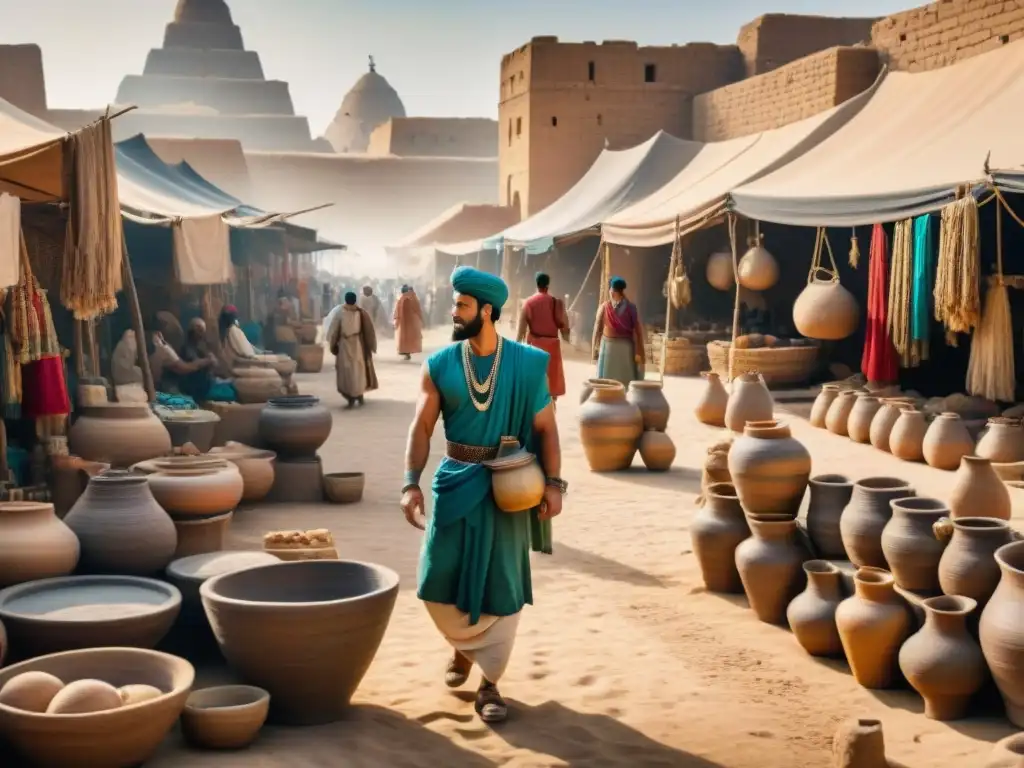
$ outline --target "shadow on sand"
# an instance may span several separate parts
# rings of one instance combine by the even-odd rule
[[[612,559],[567,545],[558,541],[555,546],[555,555],[554,559],[539,558],[534,561],[538,569],[551,569],[565,568],[589,576],[610,581],[615,581],[641,587],[665,588],[669,585],[658,577],[641,570]]]

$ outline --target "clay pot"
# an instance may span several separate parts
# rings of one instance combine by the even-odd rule
[[[889,439],[889,450],[896,457],[906,461],[921,461],[923,457],[923,443],[927,428],[924,412],[908,407],[902,410],[890,432]]]
[[[759,620],[773,624],[784,624],[786,620],[786,610],[789,603],[804,587],[804,578],[801,566],[808,555],[797,540],[797,529],[795,520],[766,521],[747,516],[752,535],[737,546],[735,554],[736,565],[749,603]]]
[[[271,369],[257,369],[237,369],[233,372],[235,376],[233,383],[235,388],[238,401],[243,404],[256,404],[265,403],[272,398],[279,397],[284,390],[284,385],[279,375]],[[266,375],[240,377],[242,371],[258,371]]]
[[[592,471],[605,472],[625,470],[630,466],[637,449],[638,441],[643,431],[643,418],[639,408],[626,400],[624,387],[618,382],[609,382],[593,379],[589,381],[593,392],[580,409],[579,419],[581,440],[588,463]]]
[[[738,266],[737,278],[740,285],[752,291],[765,291],[774,286],[778,281],[780,272],[778,263],[772,255],[764,246],[762,237],[759,241],[752,241],[751,246],[739,261]]]
[[[860,393],[856,398],[848,418],[847,431],[851,440],[860,443],[869,443],[871,425],[874,417],[881,407],[880,399],[867,393]]]
[[[796,330],[804,337],[827,341],[835,341],[847,338],[857,330],[860,317],[860,310],[856,299],[840,282],[838,276],[826,270],[816,270],[793,304],[793,319]]]
[[[836,566],[825,560],[811,560],[802,564],[807,580],[807,588],[790,602],[786,612],[788,623],[800,645],[812,656],[827,657],[842,656],[843,650],[835,620],[835,613],[843,598],[841,573]]]
[[[223,750],[236,750],[245,748],[255,740],[264,724],[269,712],[270,696],[265,690],[250,686],[233,685],[199,689],[188,697],[181,719],[182,734],[190,745],[201,748]]]
[[[492,492],[496,505],[501,512],[514,513],[526,511],[539,506],[542,502],[546,483],[545,476],[535,456],[521,448],[519,441],[515,438],[502,437],[496,459],[484,463],[491,471],[491,480]]]
[[[175,560],[196,555],[223,551],[225,538],[233,516],[233,511],[225,514],[200,518],[190,517],[183,519],[174,519],[173,523],[177,534],[177,545],[174,555]]]
[[[980,622],[980,642],[986,660],[1005,703],[1007,716],[1011,723],[1024,730],[1024,623],[1021,619],[1024,602],[1024,541],[1018,541],[1002,546],[995,554],[995,559],[1001,570],[1001,581],[983,611]]]
[[[974,441],[959,415],[952,413],[942,413],[933,420],[926,432],[922,445],[922,452],[926,463],[935,468],[952,471],[958,467],[963,456],[972,454],[974,449]]]
[[[666,471],[670,469],[676,456],[676,448],[672,440],[666,433],[653,430],[646,430],[639,440],[639,453],[646,468],[651,471]]]
[[[1000,740],[993,748],[985,768],[1024,768],[1024,733],[1018,733]]]
[[[638,380],[630,382],[627,396],[627,401],[637,406],[641,412],[644,430],[665,431],[670,413],[670,406],[663,392],[663,383],[655,381]]]
[[[324,348],[321,344],[304,343],[298,347],[296,360],[297,366],[297,371],[301,373],[318,373],[322,370],[325,352]]]
[[[764,421],[773,419],[774,403],[762,377],[758,374],[750,372],[741,374],[733,380],[724,419],[725,426],[733,432],[743,432],[745,426],[748,421]]]
[[[256,449],[241,445],[229,443],[226,447],[212,449],[212,455],[221,457],[235,465],[242,477],[243,483],[242,501],[251,504],[261,501],[266,497],[273,485],[275,476],[274,467],[276,456],[275,452]]]
[[[710,371],[701,374],[708,382],[694,408],[694,413],[698,421],[712,426],[725,427],[725,414],[729,399],[729,396],[718,374]]]
[[[1024,428],[1018,420],[998,417],[989,419],[984,433],[979,440],[974,451],[975,455],[989,460],[994,463],[1011,463],[1024,461]]]
[[[161,419],[171,438],[173,446],[178,447],[191,442],[202,454],[208,452],[212,447],[217,425],[221,419],[217,413],[210,411],[197,409],[165,412]]]
[[[70,574],[76,567],[79,557],[79,543],[77,538],[64,522],[57,518],[52,504],[26,501],[0,502],[0,588],[29,581]]]
[[[882,399],[880,408],[876,412],[872,420],[869,432],[869,441],[872,446],[879,450],[890,452],[890,435],[903,409],[909,406],[907,401],[896,399]]]
[[[856,402],[858,392],[851,390],[844,390],[833,400],[825,416],[825,425],[829,432],[842,436],[848,436],[848,427],[849,417]]]
[[[809,423],[816,428],[826,428],[826,416],[829,409],[834,400],[838,397],[840,390],[839,386],[834,384],[825,384],[815,399],[809,417]]]
[[[706,277],[709,284],[714,288],[722,292],[731,290],[735,283],[735,277],[731,252],[716,252],[709,257],[706,268]]]
[[[962,457],[960,467],[957,471],[949,503],[952,518],[969,517],[986,517],[1004,520],[1009,520],[1011,516],[1011,503],[1009,492],[992,467],[989,460],[970,455]]]
[[[259,423],[260,436],[266,445],[283,459],[307,458],[315,456],[318,450],[328,439],[332,426],[332,415],[315,396],[288,396],[271,398],[261,413]]]
[[[861,718],[844,721],[837,729],[832,740],[832,768],[888,768],[890,764],[886,757],[884,736],[881,721]]]
[[[735,551],[738,545],[750,536],[750,529],[733,486],[727,483],[714,483],[705,491],[705,503],[693,516],[689,529],[692,546],[699,565],[705,586],[709,591],[724,593],[740,593],[744,589],[736,566]]]
[[[110,468],[110,464],[88,461],[75,456],[63,456],[57,455],[51,457],[51,463],[53,480],[52,501],[54,506],[55,514],[60,518],[64,517],[85,490],[90,477]]]
[[[899,666],[908,682],[924,699],[926,717],[942,721],[961,719],[966,715],[971,698],[980,688],[987,678],[986,664],[981,649],[968,630],[967,618],[978,606],[972,598],[957,596],[942,596],[925,599],[922,603],[925,614],[925,625],[904,643],[899,652]]]
[[[145,475],[111,469],[92,478],[85,492],[65,518],[65,523],[78,537],[81,548],[79,571],[83,573],[106,573],[144,576],[162,571],[173,558],[177,540],[174,524],[154,498]]]
[[[235,465],[225,461],[220,467],[209,467],[174,469],[166,469],[148,475],[149,486],[154,497],[163,509],[172,516],[207,517],[234,510],[242,499],[244,484],[241,474]]]
[[[841,475],[819,475],[809,480],[810,496],[806,519],[806,528],[816,554],[824,559],[847,559],[840,531],[840,519],[851,498],[853,487],[852,481]]]
[[[933,526],[940,520],[949,516],[949,508],[937,499],[918,497],[891,500],[892,516],[881,534],[881,550],[898,587],[923,595],[936,595],[940,593],[938,566],[946,545],[936,537]]]
[[[788,425],[774,421],[755,422],[748,422],[743,435],[736,439],[729,453],[728,464],[731,478],[736,488],[743,508],[747,514],[765,514],[788,515],[795,518],[801,506],[811,469],[811,458],[806,448],[792,436]]]
[[[960,518],[952,522],[952,536],[941,557],[938,568],[938,580],[944,594],[969,597],[976,600],[981,608],[985,606],[998,585],[1001,573],[994,555],[999,548],[1013,540],[1011,530],[1007,522],[990,518]]]
[[[68,434],[68,446],[71,453],[88,461],[103,462],[117,468],[126,468],[137,462],[168,454],[172,451],[172,442],[168,431],[147,405],[108,403],[103,405],[83,408]]]
[[[615,379],[594,378],[586,380],[583,384],[581,390],[580,403],[581,405],[589,399],[595,387],[601,385],[607,385],[622,384]]]
[[[901,479],[885,477],[872,477],[855,482],[849,505],[844,510],[840,520],[840,532],[843,544],[849,559],[857,567],[871,566],[884,569],[887,565],[881,546],[881,536],[892,515],[890,502],[895,499],[907,498],[915,495],[914,489]]]
[[[836,610],[836,621],[845,654],[854,677],[861,686],[871,689],[883,689],[890,686],[896,671],[898,652],[910,629],[910,615],[902,599],[894,590],[894,581],[890,572],[877,568],[860,568],[854,576],[855,594],[842,602]]]

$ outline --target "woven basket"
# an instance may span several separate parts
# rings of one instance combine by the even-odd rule
[[[696,376],[707,369],[708,362],[706,349],[704,345],[693,345],[688,339],[676,337],[674,332],[669,338],[666,353],[664,375],[689,376]],[[662,346],[664,342],[664,334],[658,333],[652,336],[650,356],[650,362],[655,366],[659,366],[661,362]]]
[[[767,347],[751,349],[739,349],[735,350],[734,374],[738,375],[748,372],[757,372],[762,375],[768,387],[778,387],[805,383],[818,371],[820,347],[816,344],[806,346],[790,347]],[[728,379],[729,369],[729,342],[714,341],[707,344],[707,353],[710,369],[724,379]]]

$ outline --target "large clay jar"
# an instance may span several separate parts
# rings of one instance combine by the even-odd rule
[[[733,380],[725,415],[725,426],[733,432],[743,432],[745,426],[748,421],[764,421],[773,419],[774,403],[761,375],[751,372],[740,375]]]
[[[116,468],[126,468],[138,462],[169,454],[172,449],[171,437],[163,423],[153,413],[147,405],[108,403],[101,405],[83,408],[68,434],[68,446],[71,453],[88,461],[107,463]]]
[[[65,518],[65,522],[80,540],[81,552],[78,570],[82,573],[148,576],[162,571],[173,558],[177,540],[174,524],[154,498],[145,475],[127,471],[111,470],[92,477],[85,492]]]
[[[922,445],[922,451],[925,461],[932,467],[951,471],[957,469],[963,456],[973,454],[974,442],[970,433],[958,414],[954,413],[942,413],[933,420],[926,432]]]
[[[942,502],[934,498],[910,497],[890,501],[892,516],[881,534],[881,549],[897,586],[921,595],[939,595],[938,566],[946,545],[936,537],[933,527],[938,521],[949,516],[949,508]]]
[[[727,483],[713,483],[705,493],[705,503],[694,515],[691,521],[689,531],[692,547],[699,565],[705,586],[709,591],[723,593],[738,593],[744,590],[736,565],[735,552],[738,545],[750,536],[750,529],[733,486]]]
[[[893,426],[889,436],[889,451],[898,458],[907,461],[921,461],[923,457],[923,443],[927,427],[924,413],[907,406],[902,411]]]
[[[709,257],[706,268],[706,277],[709,284],[714,288],[720,291],[730,291],[735,283],[735,278],[731,252],[715,252]]]
[[[847,429],[850,439],[859,443],[869,443],[871,425],[874,417],[881,407],[880,399],[867,393],[859,393],[849,414]]]
[[[672,440],[666,433],[654,430],[648,430],[643,433],[638,444],[638,451],[647,470],[660,472],[669,470],[676,456],[676,448]]]
[[[854,676],[859,684],[870,689],[884,689],[891,685],[897,665],[898,652],[910,629],[910,615],[904,601],[894,590],[894,582],[890,572],[877,568],[860,568],[854,576],[855,594],[842,602],[836,610],[836,621],[845,654]]]
[[[826,341],[835,341],[847,338],[856,331],[859,323],[860,312],[857,300],[840,282],[837,276],[826,270],[817,270],[793,304],[793,319],[795,328],[804,337]],[[827,279],[821,279],[818,275],[828,275]]]
[[[984,768],[1024,768],[1024,733],[1018,733],[1003,739],[996,743],[991,752]]]
[[[844,390],[833,400],[825,417],[825,425],[829,432],[842,436],[847,436],[849,417],[857,398],[858,392],[851,390]]]
[[[788,425],[774,421],[748,422],[743,435],[735,440],[729,453],[728,462],[730,474],[745,512],[751,514],[797,515],[807,486],[811,468],[811,458],[806,448],[792,436]]]
[[[271,451],[260,450],[236,443],[230,443],[224,447],[212,449],[211,453],[219,456],[234,464],[238,468],[243,480],[243,492],[242,501],[250,504],[262,501],[269,493],[274,483],[276,454]]]
[[[703,391],[694,408],[694,413],[698,421],[713,426],[721,427],[725,426],[725,415],[729,400],[729,396],[717,373],[708,371],[701,374],[706,378],[707,384]]]
[[[260,437],[270,449],[276,451],[280,457],[289,459],[312,458],[329,437],[332,426],[332,416],[316,397],[297,395],[271,398],[261,412],[259,422]]]
[[[871,566],[884,569],[887,565],[881,546],[881,535],[892,515],[890,503],[893,499],[906,498],[916,495],[914,489],[903,480],[887,477],[871,477],[855,482],[850,502],[840,518],[840,533],[844,547],[850,561],[857,567]]]
[[[222,466],[175,469],[165,469],[148,475],[150,489],[160,506],[169,514],[175,517],[208,517],[232,511],[237,507],[243,496],[244,484],[241,474],[235,465],[225,461]]]
[[[1024,617],[1024,541],[1018,541],[1003,546],[994,554],[1002,574],[999,584],[984,610],[980,622],[980,639],[985,658],[1005,703],[1008,720],[1019,728],[1024,729]]]
[[[657,381],[635,380],[630,383],[627,395],[627,401],[637,406],[641,412],[644,430],[654,430],[660,432],[665,432],[670,413],[670,406],[663,392],[663,384]]]
[[[995,551],[1014,540],[1008,522],[989,518],[960,518],[952,522],[952,536],[939,562],[938,577],[941,590],[948,595],[958,595],[973,598],[983,609],[999,584],[1001,573],[1000,568],[994,557]]]
[[[580,410],[580,435],[587,461],[592,471],[601,472],[625,470],[630,466],[637,449],[638,441],[643,431],[643,419],[639,408],[626,400],[624,387],[618,382],[606,383],[591,379],[592,393]]]
[[[978,606],[972,598],[957,596],[942,596],[925,599],[922,604],[925,614],[925,622],[921,629],[905,641],[899,652],[899,666],[908,682],[924,699],[926,717],[942,721],[958,720],[966,715],[971,698],[980,688],[987,678],[986,664],[981,649],[968,630],[967,618]]]
[[[763,236],[759,241],[751,241],[751,246],[738,262],[737,278],[740,285],[749,290],[756,291],[764,291],[770,289],[778,282],[780,271],[778,263],[771,253],[763,246]]]
[[[787,609],[787,620],[798,642],[812,656],[827,657],[842,656],[843,650],[835,619],[836,610],[843,599],[841,573],[837,567],[826,560],[809,560],[802,565],[807,578],[807,588],[791,602]]]
[[[986,517],[1004,520],[1009,520],[1011,516],[1011,502],[1008,490],[991,465],[991,461],[975,456],[964,456],[956,474],[949,502],[951,517]]]
[[[872,420],[869,432],[869,441],[872,446],[879,450],[890,452],[890,435],[903,409],[910,406],[908,401],[896,399],[882,399],[880,408],[876,412]]]
[[[752,535],[737,546],[735,554],[736,565],[750,606],[761,621],[773,624],[784,624],[786,620],[786,610],[789,603],[804,587],[802,565],[807,555],[797,539],[796,520],[763,520],[747,517]]]
[[[995,463],[1012,463],[1024,461],[1024,431],[1019,420],[998,417],[989,419],[984,434],[977,443],[974,454]]]
[[[34,580],[69,575],[75,568],[79,558],[79,543],[77,537],[56,515],[52,504],[26,501],[0,502],[0,588]]]
[[[816,428],[826,428],[826,415],[832,403],[838,396],[840,392],[839,386],[834,384],[825,384],[815,399],[809,417],[809,423]]]
[[[806,519],[806,529],[816,555],[826,559],[847,559],[840,531],[840,522],[843,512],[849,503],[853,490],[853,482],[843,475],[818,475],[809,481],[810,496]]]
[[[585,381],[581,389],[580,403],[581,405],[589,399],[595,387],[599,385],[608,385],[621,384],[617,381],[612,379],[592,378]]]

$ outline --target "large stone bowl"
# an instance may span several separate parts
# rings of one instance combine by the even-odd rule
[[[271,694],[271,720],[287,725],[314,725],[337,721],[345,714],[352,696],[372,662],[390,620],[399,587],[399,575],[383,566],[353,561],[327,560],[290,562],[261,566],[218,576],[203,583],[199,593],[222,654],[247,683],[266,689]]]
[[[126,768],[143,764],[152,756],[172,728],[183,710],[194,680],[194,669],[190,663],[178,657],[155,651],[131,648],[99,648],[66,652],[37,658],[0,670],[0,689],[10,679],[24,672],[39,671],[53,674],[66,683],[82,679],[99,679],[117,687],[134,684],[151,685],[164,692],[162,696],[143,702],[94,713],[58,715],[29,712],[0,704],[0,736],[23,758],[12,765],[71,766],[78,768]]]

